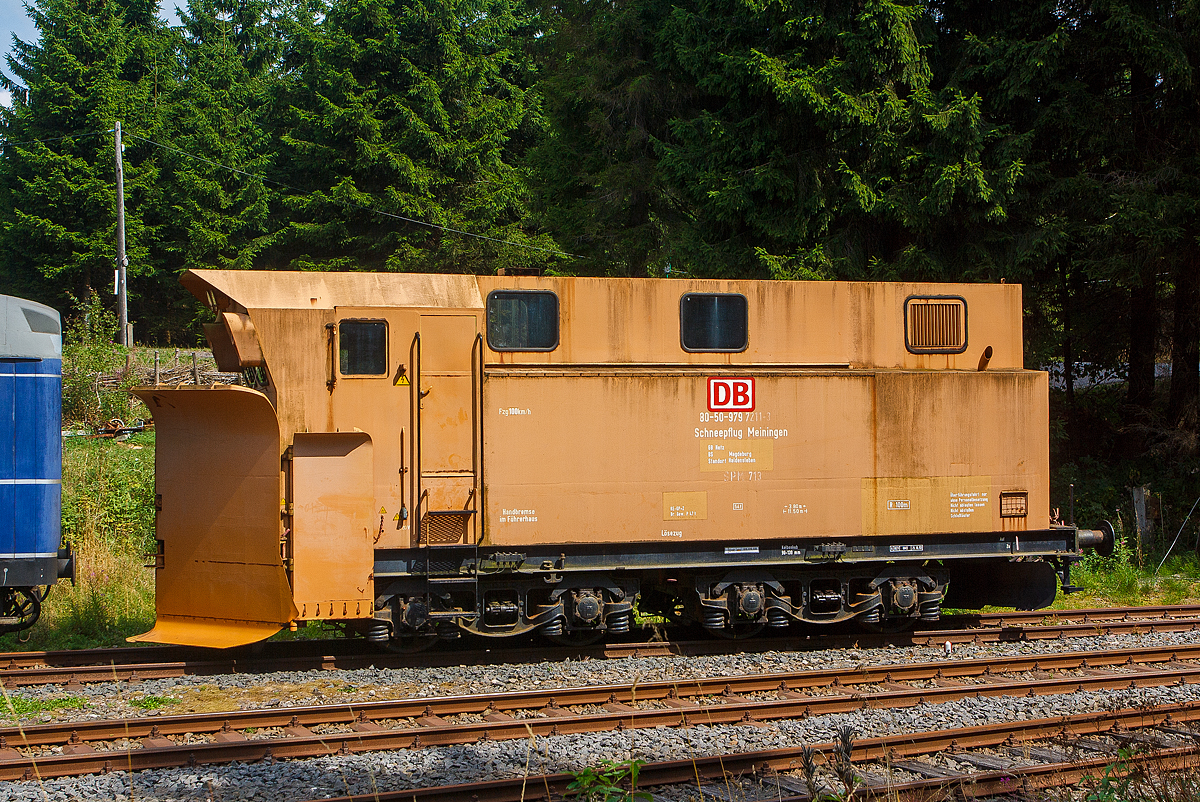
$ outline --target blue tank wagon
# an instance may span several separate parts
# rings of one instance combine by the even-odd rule
[[[29,628],[37,620],[44,597],[58,578],[74,578],[74,562],[68,547],[60,549],[62,452],[61,437],[62,343],[60,314],[45,305],[9,296],[0,296],[0,453],[0,634]]]

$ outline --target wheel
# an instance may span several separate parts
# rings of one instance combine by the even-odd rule
[[[572,647],[582,647],[594,644],[602,640],[605,634],[605,630],[568,630],[556,635],[550,634],[543,635],[550,641],[561,646]]]
[[[387,651],[400,654],[415,654],[429,649],[440,639],[439,624],[428,619],[430,608],[428,598],[416,596],[408,597],[395,596],[391,600],[393,628],[389,639],[381,644]]]
[[[3,590],[0,596],[0,633],[14,632],[23,630],[32,626],[39,618],[41,605],[39,597],[34,589],[22,588],[8,588]]]
[[[857,623],[866,631],[875,634],[895,634],[910,630],[915,624],[918,619],[910,617],[888,617],[879,622],[868,622],[856,618]]]
[[[762,623],[735,623],[733,627],[711,628],[705,628],[710,632],[721,637],[732,640],[740,640],[754,637],[760,634],[766,626]]]

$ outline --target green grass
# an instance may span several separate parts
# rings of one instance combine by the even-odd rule
[[[272,641],[310,641],[335,639],[344,637],[342,631],[337,627],[325,621],[300,621],[296,632],[285,628],[268,639]]]
[[[44,699],[40,698],[33,698],[5,693],[3,700],[0,700],[0,717],[21,718],[42,712],[50,712],[62,709],[76,709],[89,706],[88,700],[78,697],[64,697]]]
[[[147,695],[139,699],[130,700],[131,705],[140,709],[147,710],[153,710],[168,706],[179,704],[181,700],[175,697]]]
[[[1123,532],[1118,531],[1118,543],[1113,555],[1107,558],[1091,553],[1072,567],[1071,577],[1073,584],[1084,587],[1084,591],[1067,596],[1060,593],[1052,609],[1071,609],[1112,606],[1174,605],[1200,602],[1200,558],[1193,552],[1171,555],[1159,569],[1161,555],[1142,556],[1128,546]]]
[[[0,650],[48,650],[123,645],[127,636],[148,630],[154,623],[154,570],[143,566],[143,554],[152,550],[154,513],[154,434],[147,431],[121,443],[110,439],[66,438],[63,445],[63,537],[76,550],[77,584],[61,581],[52,589],[37,624],[29,631],[0,636]]]

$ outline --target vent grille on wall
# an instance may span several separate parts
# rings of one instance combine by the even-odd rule
[[[1016,518],[1027,517],[1028,492],[1002,492],[1000,496],[1001,518]]]
[[[913,297],[906,300],[906,348],[913,353],[961,353],[966,350],[967,341],[966,330],[966,305],[964,299],[939,297]]]
[[[421,517],[421,538],[424,544],[444,545],[464,542],[468,533],[468,526],[473,511],[466,510],[462,511],[427,511]]]

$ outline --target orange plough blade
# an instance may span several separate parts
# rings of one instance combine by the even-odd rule
[[[292,621],[298,615],[280,551],[282,478],[279,424],[273,406],[264,394],[238,386],[190,387],[135,389],[154,416],[156,431],[156,538],[160,541],[156,577],[157,624],[152,630],[129,640],[222,648],[264,639]]]

